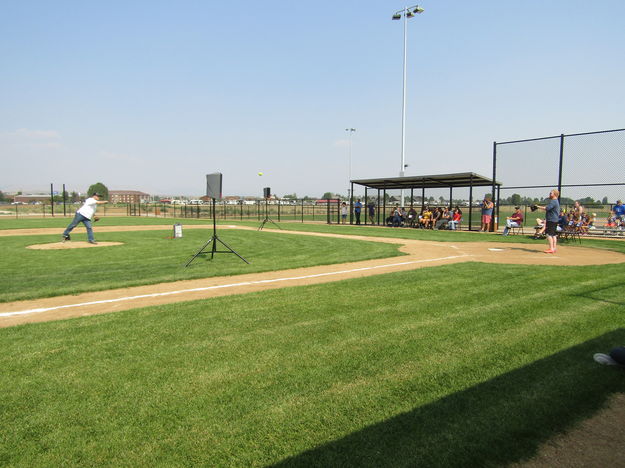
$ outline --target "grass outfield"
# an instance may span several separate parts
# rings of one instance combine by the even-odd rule
[[[124,242],[123,246],[59,250],[31,250],[24,247],[34,244],[58,242],[58,236],[11,236],[2,238],[0,245],[0,275],[3,279],[0,291],[0,302],[20,300],[190,279],[261,272],[389,257],[401,255],[396,245],[373,242],[249,231],[223,230],[219,233],[220,238],[251,263],[247,265],[235,255],[219,253],[210,261],[210,247],[188,267],[183,266],[213,234],[208,230],[186,230],[182,239],[167,239],[170,232],[156,231],[100,233],[97,237],[100,242],[109,241]],[[71,239],[86,240],[86,233],[77,233]],[[226,250],[220,244],[218,250]]]
[[[31,467],[58,466],[365,466],[386,467],[409,466],[448,467],[496,466],[531,456],[539,443],[595,412],[612,393],[625,391],[624,371],[594,364],[592,354],[625,343],[625,319],[622,286],[625,280],[624,266],[561,267],[501,265],[465,263],[324,284],[155,307],[84,318],[0,329],[0,465]]]

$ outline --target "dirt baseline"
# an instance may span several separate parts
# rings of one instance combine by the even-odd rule
[[[567,266],[625,263],[625,255],[605,250],[566,246],[560,247],[556,255],[544,254],[544,244],[537,245],[482,242],[439,242],[404,239],[275,230],[265,229],[264,232],[329,237],[400,244],[405,256],[374,260],[223,277],[216,277],[102,291],[0,304],[0,327],[99,314],[135,308],[273,289],[292,286],[309,285],[392,272],[469,261],[493,263]],[[169,226],[119,226],[100,230],[110,232],[121,231],[169,229]],[[49,234],[48,229],[39,232],[30,229],[18,234],[13,231],[11,235]],[[256,230],[252,228],[239,226],[221,226],[221,228]],[[47,245],[64,246],[73,242],[57,243]],[[207,226],[197,226],[199,230]]]

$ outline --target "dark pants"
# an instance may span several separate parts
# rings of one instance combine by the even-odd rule
[[[625,346],[621,347],[618,347],[610,351],[610,357],[622,365],[625,365]]]
[[[355,211],[356,224],[358,225],[361,224],[360,221],[361,212],[359,211]]]

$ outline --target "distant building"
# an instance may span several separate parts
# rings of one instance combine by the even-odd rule
[[[140,203],[148,199],[149,199],[150,195],[146,193],[140,191],[132,190],[109,190],[109,203]]]
[[[315,201],[316,206],[317,205],[327,205],[329,202],[331,205],[336,204],[337,204],[341,201],[338,199],[319,199]]]
[[[50,202],[50,194],[23,194],[21,195],[15,195],[14,202],[27,204],[30,203],[35,203],[39,202],[43,203]]]

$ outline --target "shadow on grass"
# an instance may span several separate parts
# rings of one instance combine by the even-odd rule
[[[604,352],[625,342],[625,329],[619,329],[483,383],[413,410],[280,462],[275,467],[315,466],[324,467],[351,466],[393,467],[408,466],[439,467],[470,467],[499,466],[529,458],[535,454],[539,444],[560,433],[599,410],[612,393],[625,391],[625,372],[621,369],[596,364],[591,357],[596,352]]]
[[[595,289],[589,290],[584,290],[583,294],[574,294],[573,296],[585,299],[592,300],[609,304],[621,305],[625,305],[625,300],[619,300],[621,301],[607,299],[602,297],[593,297],[595,293],[603,293],[608,290],[616,290],[620,291],[623,284],[619,283],[613,285]],[[612,294],[613,297],[616,294]]]

